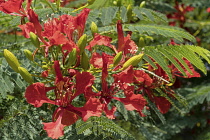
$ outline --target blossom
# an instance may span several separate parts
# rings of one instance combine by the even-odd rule
[[[59,61],[55,61],[54,63],[55,77],[56,75],[54,86],[52,87],[47,87],[42,83],[35,83],[27,87],[25,94],[25,99],[26,97],[27,102],[35,106],[36,107],[41,107],[43,103],[49,103],[55,105],[59,106],[58,107],[54,112],[52,122],[44,123],[44,128],[47,132],[49,137],[57,139],[58,138],[63,135],[63,128],[74,123],[81,117],[83,121],[87,121],[88,118],[92,116],[100,116],[102,111],[102,106],[100,101],[96,98],[92,97],[87,99],[86,104],[82,107],[75,107],[71,104],[73,99],[81,94],[85,93],[89,86],[90,87],[93,83],[94,77],[88,72],[76,72],[74,76],[66,77],[64,77],[62,73],[60,68]],[[51,90],[54,90],[55,96],[55,100],[52,100],[47,97],[47,92]],[[73,81],[74,79],[76,82],[75,84]]]
[[[147,102],[141,94],[134,94],[134,87],[129,85],[130,82],[131,84],[133,79],[132,76],[133,71],[132,67],[130,67],[119,73],[113,75],[114,81],[110,86],[107,81],[108,73],[108,60],[109,62],[108,55],[104,53],[102,53],[102,61],[103,65],[102,70],[102,75],[101,80],[102,86],[102,90],[97,93],[93,93],[89,91],[87,91],[86,96],[92,97],[90,96],[98,96],[103,107],[104,112],[109,119],[113,119],[115,118],[114,113],[117,109],[115,106],[112,106],[111,109],[108,109],[108,106],[112,99],[122,102],[127,110],[135,110],[139,112],[143,111],[142,110],[145,106]],[[120,91],[124,97],[125,95],[125,98],[121,98],[116,96]]]

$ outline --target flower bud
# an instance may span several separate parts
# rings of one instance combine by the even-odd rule
[[[83,52],[81,60],[81,67],[86,71],[89,67],[89,59],[86,53],[84,52]]]
[[[75,64],[75,63],[77,59],[77,52],[75,47],[68,55],[68,58],[66,62],[66,66],[69,67]]]
[[[40,42],[37,36],[37,35],[32,32],[30,32],[30,37],[31,41],[35,47],[39,48],[40,46]]]
[[[132,6],[129,4],[127,7],[127,22],[129,23],[131,21],[132,17]]]
[[[7,62],[10,66],[15,72],[19,73],[18,67],[20,66],[20,65],[17,58],[15,57],[13,53],[6,49],[4,49],[4,56]]]
[[[140,36],[139,41],[138,47],[141,48],[145,47],[145,45],[146,47],[145,42],[143,37],[141,37]]]
[[[143,8],[145,6],[146,2],[144,1],[143,0],[140,4],[140,8]]]
[[[124,70],[130,66],[133,65],[131,66],[136,66],[143,58],[144,54],[141,54],[134,56],[127,60],[123,65],[122,70]]]
[[[92,5],[95,1],[96,0],[87,0],[88,4],[88,5]]]
[[[90,27],[91,29],[92,35],[93,37],[95,33],[98,33],[98,28],[96,24],[94,23],[96,22],[92,22]]]
[[[113,66],[114,66],[118,65],[122,58],[122,51],[120,51],[120,52],[116,54],[113,60]]]
[[[117,6],[121,6],[121,0],[117,0],[113,1],[113,4]]]
[[[87,35],[85,34],[83,34],[79,39],[77,43],[78,46],[80,50],[80,54],[82,54],[83,53],[86,46],[87,40]]]
[[[24,51],[25,56],[31,61],[33,61],[34,60],[32,52],[26,49]]]
[[[19,72],[23,79],[27,82],[31,84],[33,83],[33,79],[31,75],[26,69],[22,67],[18,67]]]

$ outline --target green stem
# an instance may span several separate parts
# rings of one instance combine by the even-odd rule
[[[73,11],[71,12],[75,12],[85,8],[90,5],[88,4],[88,2],[87,4],[77,9],[76,9]]]

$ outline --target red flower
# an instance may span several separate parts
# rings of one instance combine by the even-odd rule
[[[139,112],[141,112],[143,108],[144,108],[146,104],[146,100],[144,99],[142,95],[138,94],[134,94],[134,87],[129,85],[129,83],[132,83],[133,79],[132,74],[133,76],[133,71],[132,67],[130,67],[121,72],[121,73],[113,75],[114,79],[115,82],[110,85],[109,85],[107,81],[106,82],[108,75],[108,62],[109,60],[106,53],[102,53],[102,62],[103,60],[102,75],[101,79],[102,85],[102,89],[101,91],[97,93],[93,93],[90,91],[87,92],[86,95],[87,96],[91,97],[91,95],[94,96],[98,96],[100,100],[101,104],[103,104],[103,109],[106,115],[109,119],[113,119],[115,118],[114,113],[117,109],[114,105],[111,109],[111,110],[108,109],[108,105],[111,101],[113,99],[117,100],[123,103],[124,104],[126,109],[131,110],[135,110]],[[124,93],[125,98],[123,98],[115,97],[115,95],[119,93],[120,91],[123,95]]]
[[[210,7],[205,10],[209,13],[210,13]]]
[[[82,107],[75,107],[71,104],[73,99],[81,94],[85,93],[88,87],[90,87],[93,83],[94,77],[88,72],[81,72],[83,73],[78,72],[73,76],[67,77],[63,77],[62,73],[60,69],[59,61],[55,61],[54,63],[54,67],[56,76],[55,81],[55,86],[53,87],[47,87],[42,83],[35,83],[29,86],[26,90],[25,95],[27,102],[35,106],[36,107],[40,107],[44,103],[48,103],[53,104],[59,106],[56,110],[53,115],[53,122],[46,123],[42,123],[44,124],[44,128],[47,132],[49,137],[53,138],[57,138],[63,135],[63,128],[76,122],[79,118],[80,116],[85,122],[89,117],[94,116],[100,116],[102,111],[102,106],[100,100],[92,97],[87,100],[86,104]],[[50,100],[47,96],[47,91],[54,89],[55,93],[55,100]],[[76,79],[76,84],[72,81],[75,81]]]

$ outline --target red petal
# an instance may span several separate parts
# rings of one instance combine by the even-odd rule
[[[63,35],[65,34],[63,34],[59,31],[57,31],[53,34],[54,35],[49,38],[51,45],[57,45],[66,44],[68,42],[67,38]]]
[[[119,52],[124,50],[124,46],[125,42],[124,41],[124,37],[123,33],[122,24],[120,20],[117,22],[117,26],[118,38],[118,50]]]
[[[23,0],[9,0],[7,1],[6,1],[2,3],[0,1],[0,11],[2,11],[9,14],[12,13],[19,13],[19,9],[20,10],[22,6]]]
[[[78,95],[85,92],[87,88],[91,86],[92,85],[94,80],[94,76],[88,72],[84,72],[80,73],[78,72],[76,75],[76,92],[75,96],[79,96]]]
[[[115,117],[114,113],[116,112],[117,108],[116,107],[112,107],[112,108],[110,111],[107,106],[108,105],[105,105],[104,110],[105,113],[107,118],[110,119],[115,119]]]
[[[42,27],[40,23],[39,22],[38,15],[31,9],[29,9],[28,12],[29,17],[28,17],[30,22],[32,22],[33,23],[38,36],[41,37],[43,36],[41,36],[42,28]]]
[[[35,33],[35,31],[33,23],[29,22],[28,23],[21,25],[19,25],[19,28],[21,28],[23,32],[24,37],[26,38],[30,38],[29,32],[30,33],[31,32]]]
[[[56,78],[55,83],[57,83],[63,80],[62,72],[61,71],[59,61],[54,61],[54,69],[56,74]]]
[[[61,124],[61,120],[62,118],[60,115],[59,118],[55,121],[57,122],[43,123],[44,127],[44,130],[46,130],[48,135],[48,137],[50,137],[54,139],[58,139],[60,137],[64,135],[64,131],[63,130],[65,126],[66,125]]]
[[[115,83],[120,83],[118,82],[123,83],[132,83],[133,81],[133,77],[134,79],[133,74],[133,69],[134,68],[130,67],[121,72],[117,74],[114,74],[113,76],[115,80]]]
[[[90,62],[94,67],[98,68],[102,68],[103,64],[102,57],[99,53],[94,52],[92,55]]]
[[[153,81],[150,76],[143,71],[141,70],[135,70],[134,73],[135,78],[135,82],[140,83],[144,84],[142,85],[145,86],[151,86],[153,82]]]
[[[133,40],[130,39],[130,35],[128,33],[127,37],[124,38],[124,49],[123,47],[124,54],[129,54],[127,53],[135,54],[137,52],[138,48],[138,47]]]
[[[86,49],[91,50],[93,46],[94,47],[96,45],[102,45],[106,46],[111,47],[111,38],[106,36],[102,36],[102,35],[96,33],[93,40],[91,42],[90,40],[89,46],[86,47]]]
[[[95,98],[89,98],[89,99],[86,103],[84,107],[79,108],[78,111],[79,109],[81,113],[82,111],[82,117],[83,121],[87,121],[89,117],[94,116],[100,117],[102,113],[102,105],[99,99]]]
[[[58,139],[60,137],[64,135],[64,133],[63,129],[66,125],[67,126],[74,124],[79,118],[76,114],[70,111],[66,108],[63,108],[59,107],[59,109],[58,107],[54,113],[53,118],[53,120],[57,120],[55,122],[43,123],[44,125],[44,130],[46,130],[48,134],[48,136],[54,139]]]
[[[168,112],[170,108],[171,104],[166,98],[162,97],[154,97],[155,103],[158,108],[162,114],[164,114]]]
[[[124,104],[126,109],[130,111],[134,110],[141,111],[143,110],[147,102],[146,101],[141,94],[133,94],[130,96],[125,97],[127,98],[119,98],[115,97],[113,98],[123,103]]]
[[[35,83],[27,87],[25,94],[25,99],[26,97],[27,102],[35,106],[35,107],[39,107],[42,106],[43,103],[46,103],[55,104],[55,102],[51,100],[48,97],[47,99],[46,92],[47,92],[44,84],[42,83]]]
[[[90,11],[90,9],[84,8],[80,13],[80,15],[79,13],[75,19],[76,23],[75,27],[76,26],[78,31],[79,37],[81,37],[84,31],[87,18]]]

